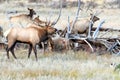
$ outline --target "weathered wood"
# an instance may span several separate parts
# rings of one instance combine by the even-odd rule
[[[116,42],[112,44],[108,49],[108,51],[112,51],[117,45],[119,43]]]
[[[93,34],[92,38],[93,36],[93,40],[94,38],[95,40],[98,35],[99,30],[102,26],[103,23],[105,23],[105,20],[102,20]]]
[[[78,0],[78,8],[75,19],[74,20],[71,27],[71,30],[73,30],[75,24],[78,18],[80,9],[81,1],[82,0]]]

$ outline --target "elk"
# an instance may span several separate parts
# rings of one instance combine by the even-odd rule
[[[92,21],[92,27],[94,23],[100,19],[98,17],[93,15],[94,14],[89,14],[92,16],[90,18],[82,19],[78,19],[74,25],[73,32],[76,32],[81,34],[87,31],[89,27],[90,21]],[[92,18],[93,16],[93,20]]]
[[[48,25],[48,24],[52,26],[54,26],[59,20],[61,15],[62,7],[62,0],[60,2],[60,8],[58,17],[55,21],[51,22],[49,21],[48,23],[46,18],[46,21],[40,20],[38,15],[36,18],[34,18],[33,22],[34,21],[32,25],[38,25],[35,27],[43,27],[44,29],[44,26]],[[49,48],[49,50],[53,50],[53,41],[51,37],[49,37],[49,39],[47,41],[48,44],[47,44]],[[40,46],[44,49],[45,52],[44,42],[42,42]],[[30,25],[31,25],[31,24],[30,23]],[[58,31],[57,30],[57,32],[58,32]]]
[[[53,46],[52,46],[54,51],[62,51],[70,49],[69,45],[67,44],[69,43],[67,39],[60,37],[54,37],[56,38],[52,38],[52,42]]]
[[[92,14],[90,14],[91,17],[83,19],[78,19],[80,8],[80,0],[78,0],[78,8],[76,16],[74,20],[71,21],[70,22],[68,17],[68,21],[69,25],[66,25],[66,27],[64,31],[62,32],[60,36],[62,37],[63,34],[65,38],[67,39],[62,38],[64,39],[61,38],[62,43],[63,41],[64,43],[63,42],[64,46],[64,49],[66,46],[67,49],[71,49],[70,48],[73,43],[73,41],[68,38],[70,37],[65,34],[67,33],[66,32],[69,34],[68,30],[69,30],[70,27],[70,34],[73,33],[80,33],[81,34],[87,32],[87,31],[89,27],[90,22],[92,22],[92,26],[91,24],[92,27],[94,23],[99,20],[99,18]],[[61,45],[61,42],[59,41],[58,40],[60,40],[59,38],[57,38],[59,39],[54,42],[55,43],[59,44],[58,43],[60,42]],[[89,46],[89,42],[87,42],[87,40],[80,40],[88,44]],[[65,36],[66,35],[66,38]]]
[[[73,34],[74,33],[78,33],[81,34],[86,33],[87,34],[90,23],[92,20],[92,27],[94,23],[100,19],[101,18],[97,18],[99,17],[92,15],[94,14],[90,14],[91,17],[89,18],[90,17],[85,18],[77,19],[75,23],[74,22],[74,27],[73,28],[72,27],[73,22],[72,20],[70,23],[70,29],[71,27],[72,29],[73,30],[71,30]],[[61,37],[64,33],[64,36],[67,30],[67,26],[63,32],[62,31]]]
[[[6,34],[8,42],[8,46],[6,50],[7,52],[7,56],[9,60],[9,51],[11,52],[14,58],[16,58],[15,54],[14,53],[14,48],[16,43],[20,42],[29,44],[30,48],[29,47],[28,57],[29,59],[32,50],[33,50],[37,61],[37,56],[36,45],[40,45],[43,41],[44,42],[48,40],[49,41],[48,44],[51,45],[52,45],[52,38],[49,36],[51,35],[57,31],[57,29],[52,27],[53,26],[57,23],[60,18],[61,14],[62,7],[62,3],[60,6],[60,10],[59,15],[57,19],[58,20],[56,20],[52,22],[45,22],[45,26],[41,26],[41,24],[39,25],[32,24],[25,28],[15,27],[11,28]],[[33,20],[36,21],[36,18]],[[44,44],[43,47],[44,49]]]
[[[35,17],[33,21],[35,21],[33,23],[39,26],[46,26],[44,25],[48,22],[46,21],[40,20],[38,15],[37,17]]]
[[[39,16],[35,17],[31,22],[32,23],[28,23],[27,26],[28,27],[34,26],[39,27],[43,27],[42,24],[41,26],[39,20],[40,22],[39,17]],[[3,37],[6,38],[10,31],[11,31],[12,27],[8,29],[4,32],[3,33]],[[44,24],[44,26],[48,23],[46,21]],[[14,17],[15,17],[15,16],[14,15]],[[15,26],[14,25],[14,27],[15,27]]]
[[[47,25],[43,28],[34,26],[32,26],[24,28],[17,27],[13,27],[7,36],[8,44],[6,51],[7,51],[7,56],[9,60],[9,51],[10,51],[15,59],[16,59],[16,57],[14,53],[14,48],[16,43],[21,42],[21,43],[25,43],[29,44],[30,48],[29,46],[28,58],[29,58],[32,50],[34,51],[35,57],[37,61],[37,54],[36,45],[41,43],[42,42],[46,41],[49,37],[49,35],[50,35],[56,32],[56,29],[50,26],[51,25]]]
[[[61,36],[64,35],[64,37],[66,33],[69,26],[70,30],[69,29],[70,33],[78,33],[82,34],[83,33],[87,33],[90,23],[91,23],[91,26],[90,27],[92,28],[94,23],[100,19],[101,18],[99,18],[94,14],[90,14],[90,17],[79,19],[81,18],[78,19],[80,9],[81,10],[83,9],[80,8],[81,2],[81,0],[78,0],[78,9],[74,20],[70,21],[68,21],[69,25],[70,26],[66,25],[65,24],[66,29],[65,27],[63,31],[61,34]],[[89,10],[89,7],[88,8]],[[92,11],[92,10],[91,9],[91,11]],[[67,26],[68,26],[68,27],[67,28]]]
[[[17,26],[21,26],[19,27],[23,26],[21,27],[26,27],[27,24],[31,23],[33,19],[33,15],[37,14],[36,13],[33,9],[28,8],[29,12],[29,14],[22,14],[15,16],[13,16],[9,18],[10,20],[10,24],[12,24],[12,27]]]

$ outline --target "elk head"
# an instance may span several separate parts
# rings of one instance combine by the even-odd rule
[[[90,19],[91,21],[92,19],[93,23],[101,19],[96,16],[92,14],[89,15],[91,15]]]
[[[33,9],[29,8],[28,8],[29,12],[29,15],[32,19],[33,15],[37,14],[36,13]]]
[[[57,30],[56,28],[52,27],[51,28],[51,24],[50,26],[49,24],[44,27],[47,29],[47,33],[50,35],[55,33]]]

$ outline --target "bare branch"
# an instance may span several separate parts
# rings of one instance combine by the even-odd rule
[[[99,30],[102,26],[103,23],[105,23],[105,20],[102,20],[93,34],[93,37],[95,40],[98,35]]]
[[[78,8],[75,19],[74,20],[71,27],[71,31],[73,29],[76,22],[78,18],[80,9],[80,4],[81,0],[78,0]]]
[[[71,34],[70,24],[70,20],[68,15],[68,22],[67,31],[65,36],[68,40],[69,37],[70,32]]]
[[[84,40],[88,45],[91,49],[92,51],[93,53],[94,51],[94,50],[89,42],[85,39]]]

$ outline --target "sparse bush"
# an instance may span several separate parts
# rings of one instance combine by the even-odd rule
[[[120,64],[118,64],[117,66],[116,64],[114,71],[118,71],[116,70],[120,71]]]

